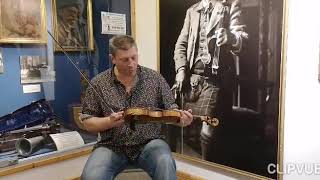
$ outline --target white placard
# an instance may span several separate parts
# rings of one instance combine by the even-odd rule
[[[41,85],[39,84],[32,84],[30,85],[23,85],[23,93],[32,93],[41,92]]]
[[[125,14],[112,13],[108,12],[101,12],[102,30],[102,34],[126,34],[126,18]]]
[[[65,149],[73,148],[74,147],[78,147],[84,145],[84,141],[81,136],[77,131],[70,131],[72,132],[67,132],[54,134],[50,134],[50,136],[54,142],[56,146],[58,151]]]

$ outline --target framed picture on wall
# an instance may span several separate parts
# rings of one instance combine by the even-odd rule
[[[46,25],[45,2],[44,0],[27,0],[29,1],[21,0],[0,0],[0,42],[3,43],[46,43],[47,41]]]
[[[282,68],[282,55],[283,11],[285,4],[285,0],[212,0],[208,2],[203,0],[158,0],[159,13],[159,33],[160,71],[171,87],[178,86],[177,103],[184,109],[192,109],[194,115],[214,117],[219,119],[219,126],[211,126],[204,122],[194,120],[190,126],[184,128],[183,135],[177,130],[169,131],[169,137],[179,137],[169,141],[172,150],[182,154],[186,158],[197,159],[201,162],[210,162],[214,165],[218,164],[225,168],[250,175],[255,174],[259,177],[279,179],[276,170],[270,172],[269,165],[281,165],[280,141],[282,134],[281,128],[280,87]],[[179,84],[175,79],[183,79],[183,83]],[[182,149],[176,149],[177,145],[182,143]],[[182,135],[183,141],[178,141]],[[223,45],[217,46],[221,41]]]
[[[92,0],[53,0],[52,9],[53,14],[54,30],[54,36],[57,41],[55,44],[55,51],[61,51],[61,47],[67,51],[86,51],[94,49],[93,41],[92,22]]]
[[[21,80],[21,84],[35,83],[53,81],[55,80],[55,72],[51,70],[49,64],[48,66],[48,61],[46,57],[40,56],[20,56],[20,68]]]

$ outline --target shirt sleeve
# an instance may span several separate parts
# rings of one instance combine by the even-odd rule
[[[80,119],[83,120],[85,120],[92,117],[102,117],[103,115],[102,109],[100,105],[99,97],[98,96],[95,92],[91,86],[89,86],[86,91],[86,94],[84,100],[83,98],[82,107],[82,114],[80,115]]]

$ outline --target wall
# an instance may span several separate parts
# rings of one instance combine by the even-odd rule
[[[47,85],[43,85],[40,93],[23,94],[23,87],[20,82],[20,61],[19,57],[27,55],[36,56],[42,56],[50,58],[48,61],[49,65],[52,65],[52,51],[48,50],[51,46],[51,42],[52,41],[48,40],[48,46],[42,45],[18,44],[0,44],[0,48],[2,49],[2,53],[4,65],[4,73],[0,75],[0,117],[5,115],[11,113],[17,109],[27,105],[34,101],[41,99],[43,99],[46,95],[51,98],[52,94],[49,89],[52,89],[52,87],[48,88],[48,83],[43,83]],[[49,30],[51,27],[51,11],[47,11],[47,26]],[[46,10],[50,9],[50,1],[46,1]],[[43,93],[45,89],[48,93]]]
[[[158,0],[132,0],[135,10],[135,16],[132,21],[135,23],[133,32],[136,32],[133,34],[136,39],[139,50],[139,63],[144,66],[148,67],[152,69],[160,71],[158,59],[158,28],[157,30],[158,24],[157,16],[158,10]]]
[[[48,34],[48,45],[21,45],[17,44],[13,45],[9,44],[1,44],[3,55],[5,72],[0,75],[0,82],[1,86],[0,95],[0,117],[12,112],[19,108],[27,105],[34,101],[44,98],[48,100],[52,100],[52,103],[55,113],[63,119],[66,123],[70,123],[69,114],[69,106],[73,104],[80,104],[80,76],[78,72],[67,59],[65,55],[61,52],[53,52],[51,37]],[[111,66],[108,56],[108,42],[111,35],[101,35],[101,21],[100,12],[103,11],[126,14],[127,26],[127,34],[131,34],[130,0],[92,0],[93,6],[92,12],[94,21],[93,22],[93,27],[95,42],[95,51],[89,52],[77,52],[69,53],[70,56],[81,69],[88,69],[90,73],[91,77]],[[43,83],[41,93],[36,93],[24,94],[20,82],[20,71],[19,56],[22,55],[34,55],[47,56],[50,64],[51,62],[54,66],[56,73],[56,81],[51,83]],[[51,0],[46,0],[47,28],[52,32]]]
[[[318,18],[320,14],[319,8],[320,4],[319,0],[307,0],[303,1],[295,0],[291,0],[289,3],[288,40],[286,73],[285,108],[284,135],[284,169],[293,168],[293,171],[285,173],[284,180],[291,179],[319,179],[320,175],[320,145],[319,141],[320,133],[319,129],[320,125],[320,113],[319,109],[320,95],[320,85],[318,79],[320,31],[320,22]],[[300,173],[298,168],[303,168]]]

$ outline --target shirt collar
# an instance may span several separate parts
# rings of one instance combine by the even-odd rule
[[[111,77],[114,82],[119,83],[121,82],[117,79],[117,78],[115,74],[115,65],[113,65],[111,73]],[[137,74],[136,75],[138,79],[138,80],[142,79],[142,75],[143,76],[141,72],[142,70],[140,65],[138,65],[137,70]]]
[[[210,12],[212,10],[216,2],[215,0],[210,0],[206,1],[202,0],[197,9],[197,11],[206,10],[206,8],[209,8],[209,3],[210,5],[211,3],[210,7],[211,6],[209,10]]]

